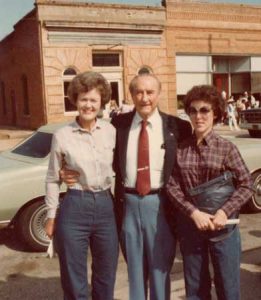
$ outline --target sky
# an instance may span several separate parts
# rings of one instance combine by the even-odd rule
[[[13,31],[13,26],[17,22],[31,10],[33,9],[34,5],[34,0],[0,0],[0,41],[8,34]],[[161,1],[159,0],[93,0],[85,2],[92,2],[113,3],[125,3],[145,5],[160,5]],[[261,0],[219,0],[221,1],[215,0],[209,0],[209,2],[235,3],[257,4],[261,5]],[[84,2],[86,0],[77,0]]]

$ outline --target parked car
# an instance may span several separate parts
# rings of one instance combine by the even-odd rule
[[[52,135],[53,132],[65,124],[54,124],[40,127],[34,134],[12,149],[4,152],[0,153],[0,223],[5,224],[13,225],[18,235],[32,251],[42,251],[46,250],[49,240],[45,233],[43,228],[46,215],[46,209],[44,201],[45,193],[45,178],[48,164]],[[232,140],[239,148],[253,176],[256,193],[248,203],[247,208],[248,212],[261,212],[261,158],[259,154],[261,145],[261,140],[251,139],[233,138]],[[67,188],[62,184],[60,197],[62,197]]]
[[[225,138],[230,139],[238,148],[251,173],[253,181],[253,187],[255,191],[254,195],[247,203],[242,209],[241,212],[254,213],[261,212],[261,158],[260,154],[261,144],[261,140],[253,138],[248,138],[225,136]]]
[[[49,158],[52,136],[53,132],[64,124],[54,124],[40,127],[36,132],[12,149],[0,153],[0,224],[6,224],[14,226],[18,236],[31,249],[37,251],[44,251],[49,242],[48,238],[45,233],[43,227],[46,215],[46,209],[44,201],[45,191],[45,179]],[[66,188],[62,186],[62,195]]]
[[[261,108],[253,108],[255,109],[250,109],[244,110],[239,113],[239,125],[241,129],[246,129],[249,131],[249,135],[252,137],[257,138],[261,138]]]

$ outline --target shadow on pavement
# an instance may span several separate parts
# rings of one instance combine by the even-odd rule
[[[5,281],[0,281],[0,300],[33,300],[37,299],[42,300],[56,300],[63,299],[63,294],[60,283],[60,279],[56,277],[46,278],[39,278],[27,276],[23,274],[16,273],[8,276]],[[88,300],[91,300],[91,295],[89,294]],[[90,285],[88,285],[89,291],[91,291]],[[114,300],[120,300],[115,298]]]
[[[249,231],[249,234],[256,237],[261,237],[261,230],[251,230],[253,231]],[[261,251],[260,254],[261,256]]]
[[[55,300],[62,299],[62,291],[60,285],[60,278],[41,278],[29,277],[23,274],[17,274],[12,274],[7,277],[6,281],[0,281],[0,299],[3,300],[22,300],[20,299],[33,300],[37,299],[46,300]]]
[[[261,281],[261,247],[255,249],[243,252],[241,262],[241,299],[247,300],[260,299],[261,299],[261,291],[260,287]]]
[[[250,138],[249,134],[240,134],[235,136],[237,137],[235,138],[248,138],[249,139]]]

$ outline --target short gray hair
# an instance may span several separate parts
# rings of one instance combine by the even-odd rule
[[[129,90],[132,96],[135,91],[137,87],[137,82],[139,78],[143,77],[147,77],[154,78],[157,83],[158,83],[158,88],[160,92],[161,90],[161,83],[157,77],[153,74],[149,73],[141,73],[143,74],[139,74],[134,77],[131,81],[129,85]]]

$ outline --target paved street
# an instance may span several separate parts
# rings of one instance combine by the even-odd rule
[[[15,236],[15,232],[11,229],[0,229],[0,259],[1,263],[0,284],[0,299],[3,300],[24,300],[47,299],[53,300],[62,299],[62,294],[60,286],[58,261],[57,257],[53,259],[48,259],[44,253],[34,253],[26,252]],[[241,220],[240,225],[242,236],[242,246],[243,250],[242,254],[241,273],[242,282],[241,286],[242,296],[242,300],[246,300],[261,299],[261,291],[260,287],[261,281],[261,221],[260,214],[255,214],[251,215],[241,215]],[[173,267],[172,273],[171,300],[185,299],[183,275],[182,272],[182,262],[179,252]],[[115,300],[128,300],[128,283],[125,263],[121,255],[119,261],[115,293]],[[217,130],[224,135],[239,135],[245,138],[247,144],[248,136],[247,131],[234,132],[230,132],[226,126],[220,126]],[[15,133],[11,139],[0,140],[0,152],[1,150],[1,145],[8,148],[20,141],[22,137],[16,137]],[[89,272],[91,267],[89,262]]]
[[[0,232],[0,259],[1,263],[0,286],[0,300],[22,300],[49,299],[51,300],[62,299],[62,296],[59,279],[59,270],[57,257],[52,259],[46,258],[44,253],[29,253],[24,251],[22,246],[17,240],[12,230],[1,229]],[[242,242],[243,248],[241,268],[241,273],[242,283],[241,287],[242,295],[242,300],[246,300],[261,299],[261,291],[260,287],[261,279],[261,221],[260,214],[255,215],[241,215],[241,222],[240,226],[242,234]],[[182,263],[179,253],[173,267],[172,274],[171,299],[174,300],[184,299],[184,285],[182,271]],[[119,261],[115,293],[115,300],[128,300],[128,283],[125,263],[121,255]]]

